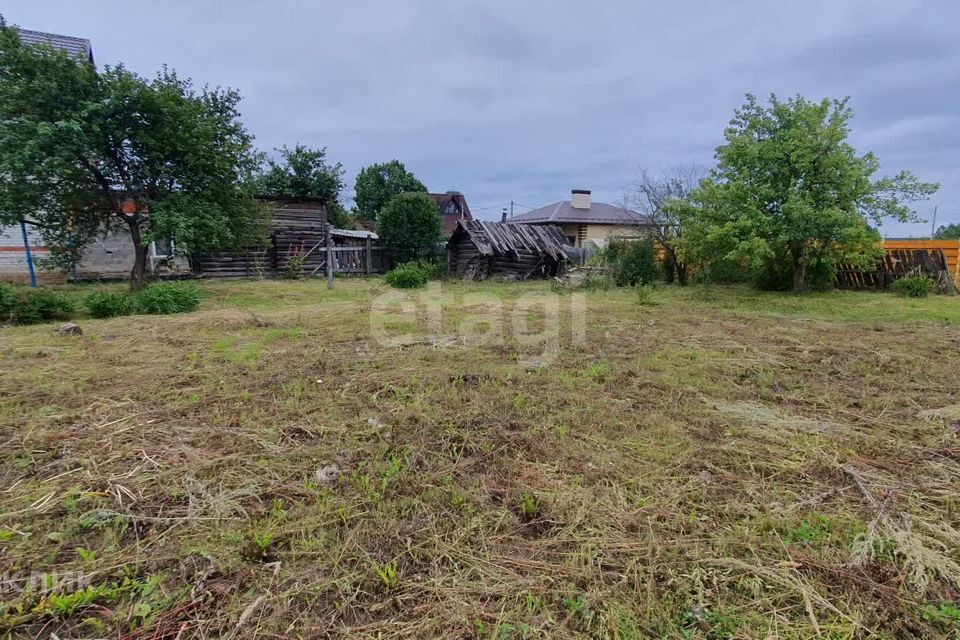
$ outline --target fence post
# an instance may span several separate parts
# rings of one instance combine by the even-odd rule
[[[327,285],[329,289],[333,289],[333,252],[331,230],[329,223],[325,228],[326,262]]]
[[[372,241],[369,235],[366,239],[366,243],[365,260],[366,261],[365,270],[366,274],[368,275],[372,273]]]

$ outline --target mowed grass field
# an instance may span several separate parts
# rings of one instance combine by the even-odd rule
[[[83,336],[58,336],[54,325],[0,328],[0,571],[4,579],[0,629],[9,637],[240,638],[917,638],[958,637],[960,629],[960,301],[945,296],[913,301],[884,294],[834,292],[800,297],[721,287],[660,288],[646,305],[629,289],[557,295],[547,283],[443,283],[439,291],[410,293],[407,316],[370,317],[387,289],[379,280],[338,280],[332,292],[320,281],[205,282],[201,311],[178,316],[80,320]],[[534,334],[554,331],[556,348],[544,348]]]

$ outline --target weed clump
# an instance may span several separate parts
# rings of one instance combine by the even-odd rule
[[[655,290],[653,286],[648,284],[641,284],[635,287],[637,302],[640,306],[655,306],[660,303],[655,298]]]
[[[136,312],[136,303],[133,297],[127,292],[106,292],[98,291],[91,294],[85,299],[84,303],[92,318],[109,318],[128,315]]]
[[[150,284],[135,295],[135,302],[137,311],[146,314],[163,315],[195,311],[198,307],[201,296],[200,288],[194,282],[163,282]]]
[[[407,263],[398,266],[393,269],[384,276],[384,279],[388,285],[395,288],[406,289],[419,288],[426,285],[430,277],[430,270],[424,265],[417,263]]]
[[[920,298],[928,296],[934,288],[934,281],[930,278],[926,276],[908,276],[895,280],[891,287],[892,291],[898,295],[905,297]]]

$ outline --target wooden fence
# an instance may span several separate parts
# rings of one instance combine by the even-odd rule
[[[952,281],[954,276],[951,272],[946,257],[941,249],[892,249],[888,248],[885,254],[877,263],[875,269],[869,270],[843,264],[838,266],[836,277],[838,287],[848,289],[886,289],[898,278],[910,275],[923,274],[939,281],[945,280]]]
[[[331,256],[334,274],[363,275],[383,273],[389,270],[391,263],[383,247],[374,245],[369,238],[352,238],[331,237],[333,246],[327,248],[327,229],[313,228],[302,228],[294,230],[284,229],[271,233],[269,246],[252,248],[243,252],[224,252],[200,255],[199,266],[200,274],[206,277],[231,278],[273,277],[286,275],[295,269],[301,270],[304,276],[325,277],[327,256]]]
[[[920,249],[931,250],[940,250],[945,257],[948,270],[952,275],[956,285],[960,287],[960,239],[885,239],[881,245],[886,251],[897,250],[916,250]]]

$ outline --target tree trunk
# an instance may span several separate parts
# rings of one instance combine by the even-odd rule
[[[677,262],[675,266],[677,275],[678,284],[681,286],[686,286],[688,281],[688,269],[686,265],[682,263]]]
[[[794,253],[793,286],[794,293],[800,294],[805,293],[806,285],[805,281],[807,262],[802,249]]]
[[[130,222],[129,227],[132,241],[134,245],[135,258],[129,281],[131,291],[136,291],[143,288],[146,281],[146,277],[148,254],[148,247],[142,243],[141,231],[138,223]]]

